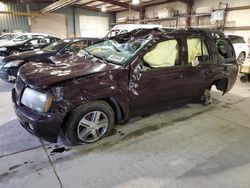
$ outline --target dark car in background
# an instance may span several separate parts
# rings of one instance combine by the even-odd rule
[[[17,42],[12,42],[6,43],[0,46],[0,56],[1,56],[5,57],[11,55],[16,55],[22,52],[29,51],[31,51],[41,49],[58,40],[60,40],[59,38],[48,36],[44,37],[40,36],[40,37],[28,39],[23,41]]]
[[[206,105],[210,104],[212,99],[210,93],[211,87],[214,86],[224,94],[232,88],[236,80],[238,72],[238,67],[231,41],[222,33],[218,31],[197,29],[193,29],[170,31],[140,29],[101,41],[86,48],[75,55],[65,59],[59,64],[29,63],[21,67],[18,78],[12,93],[12,98],[15,111],[22,126],[31,133],[41,138],[52,142],[56,142],[60,131],[71,144],[90,143],[97,141],[110,134],[115,124],[124,122],[133,116],[149,114],[192,101],[199,101]]]
[[[47,46],[41,50],[35,51],[25,52],[18,55],[14,55],[3,58],[5,59],[0,60],[0,78],[6,81],[12,82],[16,81],[17,73],[20,67],[26,63],[31,61],[34,62],[38,62],[51,63],[51,61],[50,57],[65,58],[82,49],[90,45],[99,40],[98,38],[75,38],[73,39],[69,39],[59,40]]]

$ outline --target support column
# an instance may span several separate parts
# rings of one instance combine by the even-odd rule
[[[191,25],[191,17],[190,16],[192,12],[192,9],[194,2],[193,0],[188,0],[186,1],[187,5],[186,18],[186,25],[185,23],[186,28],[189,28]]]
[[[145,7],[141,7],[140,14],[139,15],[140,23],[143,24],[144,24],[144,21],[141,21],[145,19]]]

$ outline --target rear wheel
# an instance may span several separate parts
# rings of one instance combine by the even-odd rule
[[[238,57],[237,61],[239,65],[243,64],[246,58],[246,56],[244,52],[241,52]]]
[[[70,115],[64,127],[64,136],[66,140],[70,143],[74,145],[84,143],[92,143],[97,141],[100,140],[106,136],[111,134],[114,126],[114,113],[111,107],[106,102],[102,101],[96,101],[98,102],[89,103],[83,106],[81,106],[75,109]]]
[[[201,99],[201,101],[204,106],[208,106],[208,105],[212,104],[211,88],[211,87],[207,88],[203,93]]]

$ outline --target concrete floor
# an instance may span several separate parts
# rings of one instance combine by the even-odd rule
[[[155,188],[162,187],[182,187],[222,188],[226,187],[249,188],[250,184],[250,98],[250,83],[244,84],[238,82],[230,93],[224,96],[213,90],[214,104],[208,107],[197,104],[191,104],[178,108],[152,115],[145,118],[137,118],[132,120],[124,126],[117,126],[114,135],[96,144],[73,147],[69,147],[60,142],[56,144],[45,143],[29,134],[19,125],[13,112],[10,97],[10,90],[12,86],[0,80],[0,188],[16,187],[29,188],[55,188],[59,187],[70,188],[80,188],[91,187],[95,188],[124,187],[134,188],[143,187]],[[57,147],[60,152],[63,146],[67,149],[63,153],[53,152]]]

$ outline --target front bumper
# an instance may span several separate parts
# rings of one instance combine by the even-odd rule
[[[57,117],[56,114],[50,113],[41,114],[27,107],[20,104],[19,99],[16,99],[16,94],[15,87],[12,91],[12,96],[13,106],[16,114],[19,120],[21,125],[29,132],[33,135],[34,135],[46,141],[53,142],[57,142],[58,137],[59,133],[62,123],[62,119]]]
[[[18,69],[17,67],[3,68],[3,66],[0,70],[0,78],[6,81],[10,82],[14,82],[16,80]]]

